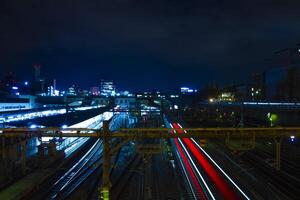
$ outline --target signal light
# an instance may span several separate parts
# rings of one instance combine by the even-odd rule
[[[206,145],[206,139],[200,139],[200,145],[201,147],[205,147]]]

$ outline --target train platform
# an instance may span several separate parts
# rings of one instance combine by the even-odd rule
[[[35,189],[39,187],[39,185],[47,179],[51,177],[55,171],[48,169],[41,169],[28,175],[18,181],[0,192],[0,199],[11,200],[16,200],[24,198],[27,195]]]

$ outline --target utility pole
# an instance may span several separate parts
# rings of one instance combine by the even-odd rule
[[[276,169],[279,170],[281,169],[281,143],[282,139],[281,137],[277,137],[276,139],[275,137],[276,152]]]
[[[100,190],[100,199],[107,200],[109,200],[109,191],[111,186],[110,181],[110,143],[109,145],[110,138],[109,123],[108,121],[104,121],[103,124],[103,129],[104,133],[103,142],[104,147],[103,158],[103,169],[102,180],[103,180],[101,189]]]
[[[239,126],[242,127],[244,127],[244,105],[243,107],[244,104],[242,100],[241,105],[241,117]]]

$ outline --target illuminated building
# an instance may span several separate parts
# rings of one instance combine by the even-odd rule
[[[107,81],[101,80],[100,95],[103,96],[115,96],[116,92],[115,91],[115,86],[113,81]]]
[[[230,102],[234,101],[235,98],[233,93],[229,92],[225,92],[221,93],[218,97],[218,101],[221,102]]]
[[[0,99],[0,112],[9,111],[23,110],[35,108],[35,101],[36,97],[35,96],[25,95],[21,95],[17,97],[12,97]]]
[[[77,90],[75,85],[71,85],[73,86],[69,87],[67,92],[66,93],[67,96],[76,96],[77,94]]]
[[[59,96],[59,90],[55,90],[53,86],[49,86],[47,89],[47,96]]]
[[[180,90],[182,94],[186,94],[199,92],[197,91],[199,90],[188,88],[190,87],[181,87]]]

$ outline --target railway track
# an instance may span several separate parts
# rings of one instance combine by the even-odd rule
[[[139,169],[142,163],[142,157],[137,154],[133,156],[133,157],[126,167],[124,168],[122,172],[116,179],[113,183],[112,186],[112,199],[135,199],[140,200],[138,199],[143,199],[144,195],[144,179],[143,174]],[[126,188],[131,184],[127,184],[130,182],[136,182],[137,184],[137,189],[133,195],[132,192],[125,191],[129,188]]]
[[[295,185],[298,185],[300,182],[296,179],[285,172],[276,170],[274,166],[270,162],[266,162],[271,156],[265,152],[261,148],[259,149],[251,150],[244,152],[240,154],[236,154],[236,158],[244,165],[245,169],[249,169],[252,171],[250,172],[254,177],[258,177],[262,179],[258,179],[260,184],[258,192],[266,199],[297,199],[296,197],[300,194],[299,191]],[[215,144],[222,149],[226,149],[226,147],[223,143],[217,142]],[[251,186],[254,188],[257,186]],[[274,158],[274,154],[272,157]]]
[[[86,154],[71,168],[59,179],[54,183],[47,197],[47,199],[63,199],[70,195],[86,178],[94,172],[94,170],[101,166],[102,162],[101,160],[102,154],[102,143],[103,142],[98,139]]]
[[[184,178],[184,186],[186,190],[184,194],[184,199],[196,200],[197,199],[205,200],[208,198],[207,197],[204,193],[203,189],[204,189],[200,180],[197,176],[194,170],[193,166],[187,158],[188,158],[184,149],[183,148],[182,150],[180,146],[175,147],[175,146],[172,148],[177,150],[174,151],[179,165],[178,165],[182,174]],[[174,144],[178,143],[179,144],[176,140]]]
[[[284,156],[291,152],[287,152],[283,147],[281,150],[282,157],[281,155],[281,170],[290,175],[293,176],[298,179],[300,178],[300,169],[299,171],[300,166],[298,162],[297,164],[297,159],[294,159],[292,160]],[[255,149],[254,152],[262,158],[263,158],[267,161],[270,160],[274,160],[275,156],[275,147],[273,146],[268,146],[261,144],[258,143],[256,146],[258,147],[256,151]]]
[[[156,178],[153,181],[153,187],[154,195],[155,199],[161,200],[168,199],[174,199],[174,196],[171,196],[169,191],[166,189],[166,181],[164,177],[167,173],[166,169],[163,168],[166,167],[162,164],[163,162],[162,157],[159,155],[155,155],[157,156],[153,156],[153,161],[152,176]]]
[[[76,190],[80,188],[85,181],[97,170],[101,170],[101,172],[98,171],[98,175],[102,173],[102,168],[103,160],[102,162],[103,146],[102,141],[98,138],[93,145],[76,164],[69,169],[65,174],[54,183],[50,190],[46,199],[65,199],[73,195]],[[112,120],[116,123],[110,123],[110,130],[114,130],[120,126],[120,121],[124,120],[122,115],[115,115]],[[98,185],[94,187],[95,192]],[[91,190],[91,194],[86,194],[90,196],[93,193]],[[96,124],[97,127],[102,124]],[[113,141],[114,143],[118,141]]]
[[[285,174],[271,167],[266,163],[264,161],[261,157],[252,152],[245,152],[241,157],[243,160],[253,166],[261,172],[262,173],[259,173],[264,179],[268,181],[268,184],[272,185],[272,188],[276,188],[276,190],[280,191],[281,195],[285,195],[287,199],[296,199],[300,196],[300,191],[297,186],[300,182],[292,177],[288,176]]]
[[[82,151],[75,152],[78,158],[74,157],[69,157],[70,164],[67,160],[62,166],[60,162],[53,168],[57,171],[55,175],[51,177],[25,198],[38,200],[43,199],[94,199],[98,194],[98,190],[97,190],[101,183],[102,167],[102,160],[103,146],[102,141],[98,139],[99,140],[89,140],[86,148],[84,147]],[[112,118],[114,123],[110,123],[110,130],[113,131],[120,127],[125,116],[126,118],[126,115],[121,114]],[[102,123],[95,123],[91,125],[94,128],[100,128],[102,125]],[[70,146],[77,144],[76,142],[80,142],[80,140],[76,139],[67,146]],[[113,146],[117,145],[118,141],[113,139],[110,144]],[[118,156],[113,158],[114,162],[116,161]],[[132,126],[132,124],[127,124],[128,126]],[[78,198],[81,194],[82,196]]]

